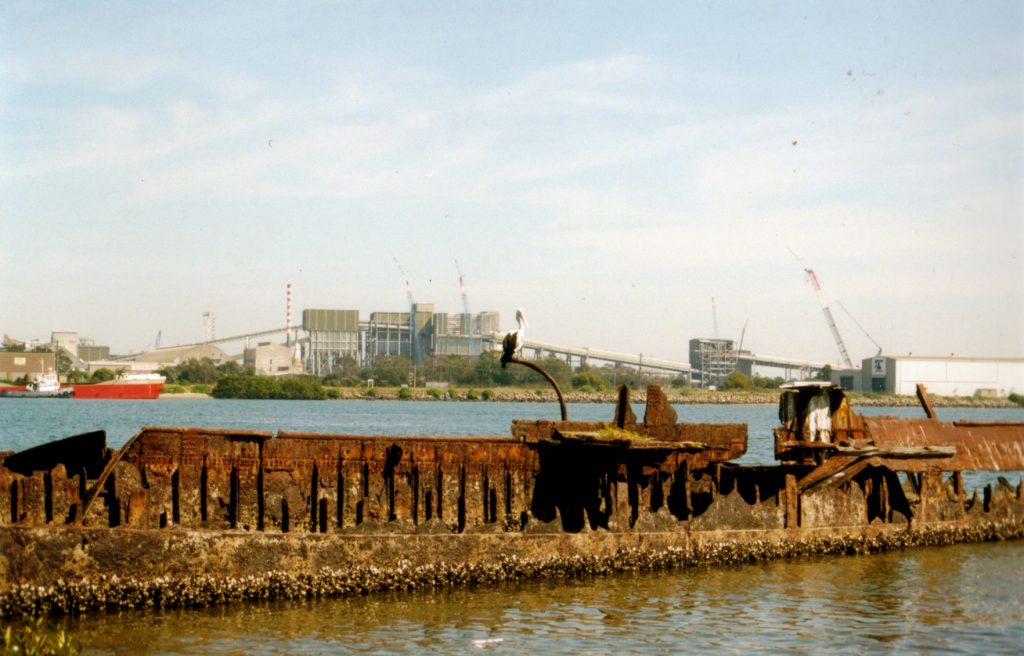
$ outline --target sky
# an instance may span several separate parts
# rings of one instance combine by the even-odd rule
[[[287,283],[293,284],[296,318],[303,308],[403,311],[411,296],[441,312],[462,313],[458,274],[461,268],[470,312],[498,311],[507,330],[523,307],[532,340],[685,361],[691,337],[730,337],[757,354],[837,363],[840,355],[821,311],[828,304],[854,362],[883,350],[887,354],[1024,357],[1024,4],[1017,2],[216,2],[5,2],[0,3],[0,332],[19,339],[48,339],[52,330],[73,330],[118,354],[143,349],[160,333],[163,346],[202,340],[205,312],[214,313],[218,338],[285,326]],[[815,269],[824,289],[819,300],[803,269]]]

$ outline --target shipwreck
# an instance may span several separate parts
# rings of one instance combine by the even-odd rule
[[[747,425],[682,423],[658,386],[647,389],[645,416],[636,418],[624,386],[608,422],[579,422],[563,420],[514,421],[507,437],[380,436],[144,427],[119,450],[108,449],[103,431],[69,437],[17,453],[0,454],[0,614],[75,612],[106,608],[187,606],[260,599],[313,597],[428,587],[841,553],[863,553],[913,546],[1024,537],[1023,485],[997,473],[981,490],[968,490],[963,475],[967,471],[1018,472],[1024,469],[1024,423],[939,421],[921,387],[922,419],[867,417],[854,412],[843,389],[825,384],[797,384],[781,389],[778,428],[774,429],[775,465],[746,465]]]

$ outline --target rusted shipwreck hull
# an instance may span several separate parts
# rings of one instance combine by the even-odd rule
[[[1024,470],[1024,425],[937,422],[923,394],[928,419],[861,418],[838,387],[804,386],[783,390],[775,442],[777,466],[746,466],[735,463],[747,450],[745,424],[682,424],[658,387],[649,388],[644,420],[634,417],[624,387],[611,422],[516,421],[508,438],[331,435],[180,428],[144,428],[119,451],[107,450],[103,432],[77,436],[6,456],[0,467],[0,613],[85,610],[98,607],[191,605],[260,598],[331,595],[377,590],[827,553],[857,553],[901,546],[1022,537],[1024,533],[1022,486],[1003,479],[969,495],[961,477],[964,470]]]

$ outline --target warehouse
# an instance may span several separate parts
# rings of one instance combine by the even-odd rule
[[[943,396],[976,396],[1007,397],[1012,393],[1024,393],[1024,358],[989,358],[967,357],[891,356],[880,355],[862,360],[860,381],[854,381],[853,388],[858,391],[914,395],[917,384],[924,384],[930,393]],[[849,387],[850,376],[844,375],[839,383]]]

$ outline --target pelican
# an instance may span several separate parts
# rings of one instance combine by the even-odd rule
[[[515,357],[517,353],[521,353],[525,339],[525,331],[527,324],[522,308],[518,308],[516,314],[516,319],[518,326],[517,330],[506,334],[503,340],[503,353],[501,357],[502,368]]]

